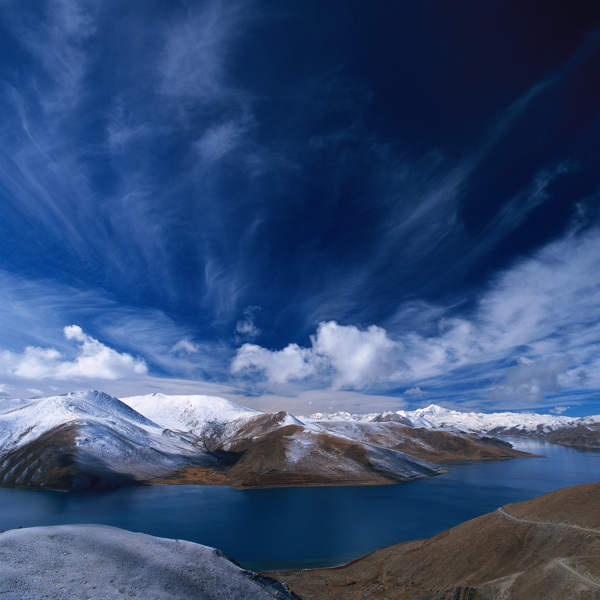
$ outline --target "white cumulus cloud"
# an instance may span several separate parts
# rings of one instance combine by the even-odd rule
[[[72,360],[67,360],[56,348],[44,348],[32,346],[27,347],[22,354],[6,351],[0,352],[0,373],[6,376],[27,379],[53,379],[58,380],[77,379],[101,379],[112,380],[137,374],[145,374],[148,370],[145,362],[126,353],[120,353],[88,335],[77,325],[71,325],[64,328],[64,334],[67,339],[77,342],[79,346],[77,356]]]
[[[244,344],[238,351],[231,365],[232,373],[240,373],[254,370],[262,373],[269,383],[285,383],[295,380],[314,378],[322,382],[326,380],[333,389],[343,389],[362,390],[370,388],[385,388],[402,380],[407,375],[408,367],[403,358],[403,349],[401,344],[389,338],[384,329],[374,326],[362,330],[354,326],[343,326],[333,321],[321,323],[315,335],[311,336],[311,348],[304,348],[292,343],[280,351],[272,351],[253,344]]]
[[[365,391],[407,386],[406,397],[418,398],[426,388],[429,396],[458,394],[488,398],[502,407],[508,404],[516,407],[542,401],[553,395],[600,389],[600,274],[600,229],[571,231],[563,239],[553,242],[529,257],[525,257],[497,276],[481,293],[470,310],[460,313],[460,303],[447,307],[430,307],[425,304],[401,306],[390,330],[374,326],[363,329],[350,325],[343,326],[334,321],[322,322],[311,339],[310,347],[289,346],[283,350],[274,351],[252,345],[244,345],[239,349],[231,366],[232,373],[253,373],[268,384],[301,381],[304,387]],[[285,369],[279,363],[285,358]]]
[[[245,343],[240,347],[232,363],[231,368],[232,373],[240,373],[254,370],[261,371],[270,383],[280,384],[295,380],[303,379],[317,374],[311,351],[306,348],[302,348],[296,344],[291,344],[279,351],[271,351],[254,344]]]

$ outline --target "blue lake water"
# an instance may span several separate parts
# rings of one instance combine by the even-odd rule
[[[216,547],[226,552],[247,568],[262,570],[281,568],[302,568],[340,564],[380,547],[403,541],[431,536],[459,523],[491,511],[504,504],[530,499],[558,488],[600,480],[600,453],[579,451],[534,440],[510,440],[516,447],[545,457],[488,462],[469,462],[447,465],[449,472],[440,476],[403,484],[383,486],[288,488],[243,491],[219,486],[169,486],[129,488],[112,492],[67,494],[58,492],[0,489],[0,530],[28,526],[76,523],[102,523],[159,536],[188,540]]]

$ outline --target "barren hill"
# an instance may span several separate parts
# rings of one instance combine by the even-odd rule
[[[311,485],[376,484],[395,483],[443,473],[443,469],[437,463],[455,460],[477,460],[504,459],[530,455],[515,450],[507,443],[477,435],[415,428],[393,422],[374,423],[316,422],[307,425],[288,413],[283,411],[273,414],[262,414],[248,418],[237,429],[229,427],[223,430],[229,432],[219,437],[213,435],[207,443],[212,451],[222,459],[220,469],[201,467],[182,467],[170,476],[157,479],[153,483],[217,483],[251,488],[293,485]]]
[[[205,396],[172,396],[156,395],[133,397],[122,401],[101,392],[89,391],[25,401],[0,401],[0,484],[63,490],[108,489],[129,485],[168,484],[221,484],[247,488],[298,485],[353,485],[394,483],[444,473],[438,463],[449,460],[510,458],[525,455],[503,442],[473,434],[422,429],[395,422],[353,423],[331,421],[305,423],[285,411],[267,414],[245,408],[225,399]]]
[[[344,567],[297,572],[281,572],[273,575],[307,600],[315,599],[328,600],[359,600],[364,598],[394,600],[414,599],[425,600],[563,600],[570,598],[589,600],[600,598],[600,483],[577,486],[556,491],[530,501],[508,505],[494,512],[469,521],[429,539],[401,544],[382,549]]]

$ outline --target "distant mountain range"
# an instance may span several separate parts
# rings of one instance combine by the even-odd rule
[[[290,485],[325,485],[394,483],[444,473],[438,463],[453,460],[477,460],[509,458],[526,455],[513,449],[510,444],[472,430],[460,431],[455,427],[446,430],[423,418],[419,422],[408,414],[384,413],[380,415],[299,419],[285,412],[269,414],[247,409],[225,399],[206,396],[168,396],[157,394],[118,399],[96,390],[27,400],[0,400],[0,485],[66,490],[110,489],[123,486],[173,483],[220,484],[242,487],[268,487]]]
[[[365,414],[351,414],[343,411],[331,414],[316,413],[306,418],[306,422],[337,422],[341,421],[356,422],[369,422],[396,421],[412,427],[457,432],[465,432],[504,437],[526,437],[542,439],[555,443],[581,448],[600,449],[600,415],[579,418],[523,412],[505,412],[491,413],[461,412],[445,408],[432,404],[425,408],[415,410]]]

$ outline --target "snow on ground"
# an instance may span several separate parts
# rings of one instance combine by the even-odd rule
[[[580,422],[584,425],[599,424],[600,424],[600,415],[590,415],[592,416],[583,417]]]
[[[116,472],[143,479],[169,472],[176,468],[188,457],[205,461],[202,448],[189,436],[169,432],[119,400],[101,392],[87,391],[45,398],[34,399],[25,404],[0,413],[0,453],[11,453],[31,442],[35,442],[47,432],[66,427],[68,432],[64,442],[69,446],[68,435],[75,435],[74,443],[78,450],[77,459],[79,465],[90,465],[94,473],[99,460]],[[12,469],[20,469],[24,466],[19,462]],[[7,478],[12,476],[12,470],[6,473]]]
[[[305,426],[305,424],[300,420],[296,417],[290,413],[285,412],[285,415],[281,421],[281,426],[284,427],[282,426],[294,425]]]
[[[286,458],[287,462],[295,465],[315,451],[315,440],[313,435],[308,432],[305,432],[305,436],[297,435],[290,439],[286,449]]]
[[[323,432],[353,441],[369,442],[369,436],[376,432],[378,425],[367,422],[343,420],[336,419],[334,420],[313,421],[311,424]]]
[[[68,525],[53,527],[39,527],[7,531],[0,534],[0,597],[7,600],[63,600],[68,599],[121,600],[125,598],[142,598],[146,600],[273,600],[290,600],[295,597],[277,583],[240,568],[215,549],[185,541],[165,539],[102,525]]]
[[[157,393],[148,395],[127,397],[122,399],[124,403],[166,428],[191,432],[199,436],[210,423],[229,423],[248,420],[263,413],[243,407],[223,398],[201,395],[166,395]]]
[[[428,407],[411,411],[397,411],[397,413],[408,418],[412,421],[422,417],[439,427],[488,432],[498,427],[510,429],[517,428],[526,431],[535,431],[539,425],[546,427],[548,431],[567,425],[573,421],[572,417],[526,413],[502,412],[489,414],[472,412],[466,413],[448,409],[433,404]]]
[[[108,424],[125,429],[134,440],[144,438],[149,431],[162,432],[162,428],[117,399],[101,392],[88,391],[71,393],[66,395],[35,399],[21,406],[0,413],[0,449],[13,449],[34,440],[44,433],[66,423],[84,420],[89,423]]]
[[[392,414],[396,414],[409,420],[413,427],[438,428],[478,432],[486,432],[499,428],[516,428],[526,431],[535,431],[541,425],[547,432],[566,426],[573,426],[582,421],[571,417],[544,414],[507,412],[491,413],[461,412],[444,408],[433,404],[430,406],[412,411],[399,410],[394,413],[383,413],[383,416]],[[381,415],[375,414],[352,414],[339,412],[330,415],[321,413],[315,413],[306,418],[309,422],[318,421],[372,421]],[[596,422],[600,421],[600,416],[584,418],[586,423]]]

